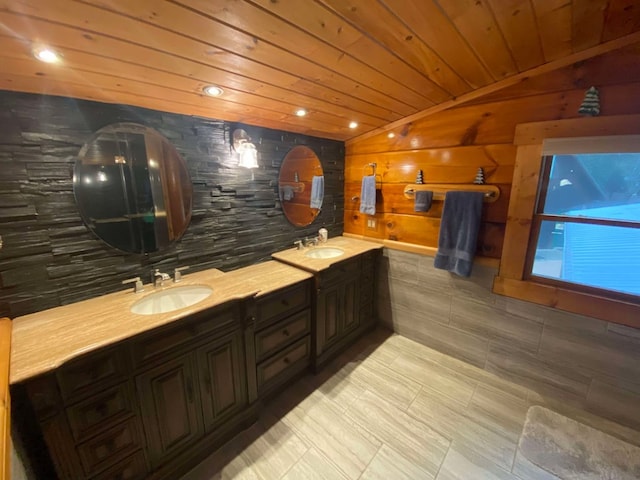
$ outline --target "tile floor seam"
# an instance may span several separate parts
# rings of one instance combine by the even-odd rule
[[[312,447],[310,445],[301,456],[280,476],[280,479],[284,478],[292,468],[298,464],[309,451]]]
[[[476,383],[474,386],[473,391],[467,402],[466,407],[469,408],[474,398],[478,388],[478,384]]]
[[[513,473],[513,469],[515,468],[515,463],[518,452],[519,446],[520,437],[522,436],[522,430],[521,433],[516,444],[516,449],[515,447],[513,458],[511,464],[510,472]]]
[[[441,461],[437,471],[433,478],[435,480],[437,480],[445,461],[447,456],[451,450],[453,444],[453,440],[450,440],[449,445],[446,452]]]
[[[371,458],[367,464],[361,472],[358,478],[358,480],[360,480],[369,467],[380,451],[384,445],[387,445],[383,442],[381,442],[381,444],[378,448],[376,452]]]

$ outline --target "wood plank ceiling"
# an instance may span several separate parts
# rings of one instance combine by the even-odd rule
[[[145,0],[0,0],[0,89],[60,95],[139,106],[246,123],[341,140],[350,139],[411,116],[501,87],[539,68],[575,58],[580,51],[586,57],[640,39],[640,2],[634,0]],[[36,44],[48,44],[63,54],[63,60],[56,65],[37,61],[31,54]],[[216,99],[204,96],[201,89],[211,83],[222,87],[225,93]],[[296,117],[295,112],[300,106],[308,110],[306,117]],[[357,128],[349,129],[351,120],[359,123]]]

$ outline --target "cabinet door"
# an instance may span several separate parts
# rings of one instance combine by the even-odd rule
[[[340,319],[343,309],[343,296],[341,292],[343,285],[339,283],[322,288],[318,294],[317,301],[317,334],[316,355],[319,355],[328,347],[339,340],[340,328]]]
[[[360,324],[360,316],[359,312],[360,308],[359,296],[360,281],[358,277],[352,278],[343,283],[341,287],[342,302],[341,323],[339,330],[341,334],[346,333],[357,328]]]
[[[155,467],[165,462],[169,456],[200,438],[204,434],[194,384],[194,366],[193,355],[187,354],[162,364],[144,373],[137,376],[136,380],[143,416],[143,422],[146,434],[150,463]]]
[[[247,404],[245,366],[242,346],[243,333],[240,329],[230,334],[200,348],[197,353],[199,372],[201,380],[201,394],[205,428],[207,432],[212,430],[215,425],[228,418]]]

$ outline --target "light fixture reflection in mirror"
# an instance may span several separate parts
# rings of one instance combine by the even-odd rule
[[[236,129],[233,133],[233,147],[238,155],[238,165],[242,167],[252,169],[258,167],[257,156],[257,151],[255,145],[249,140],[251,140],[246,131],[242,129]]]

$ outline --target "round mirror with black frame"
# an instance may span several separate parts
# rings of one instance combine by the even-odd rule
[[[307,226],[313,222],[318,215],[320,211],[324,194],[324,179],[322,166],[319,158],[311,148],[300,145],[292,148],[285,157],[280,167],[278,182],[280,199],[283,212],[290,223],[299,227]]]
[[[102,128],[82,147],[74,168],[73,184],[76,203],[84,222],[92,232],[109,245],[124,252],[133,253],[149,253],[163,250],[182,237],[190,222],[192,202],[192,185],[185,162],[170,142],[154,129],[136,123],[117,123]]]

